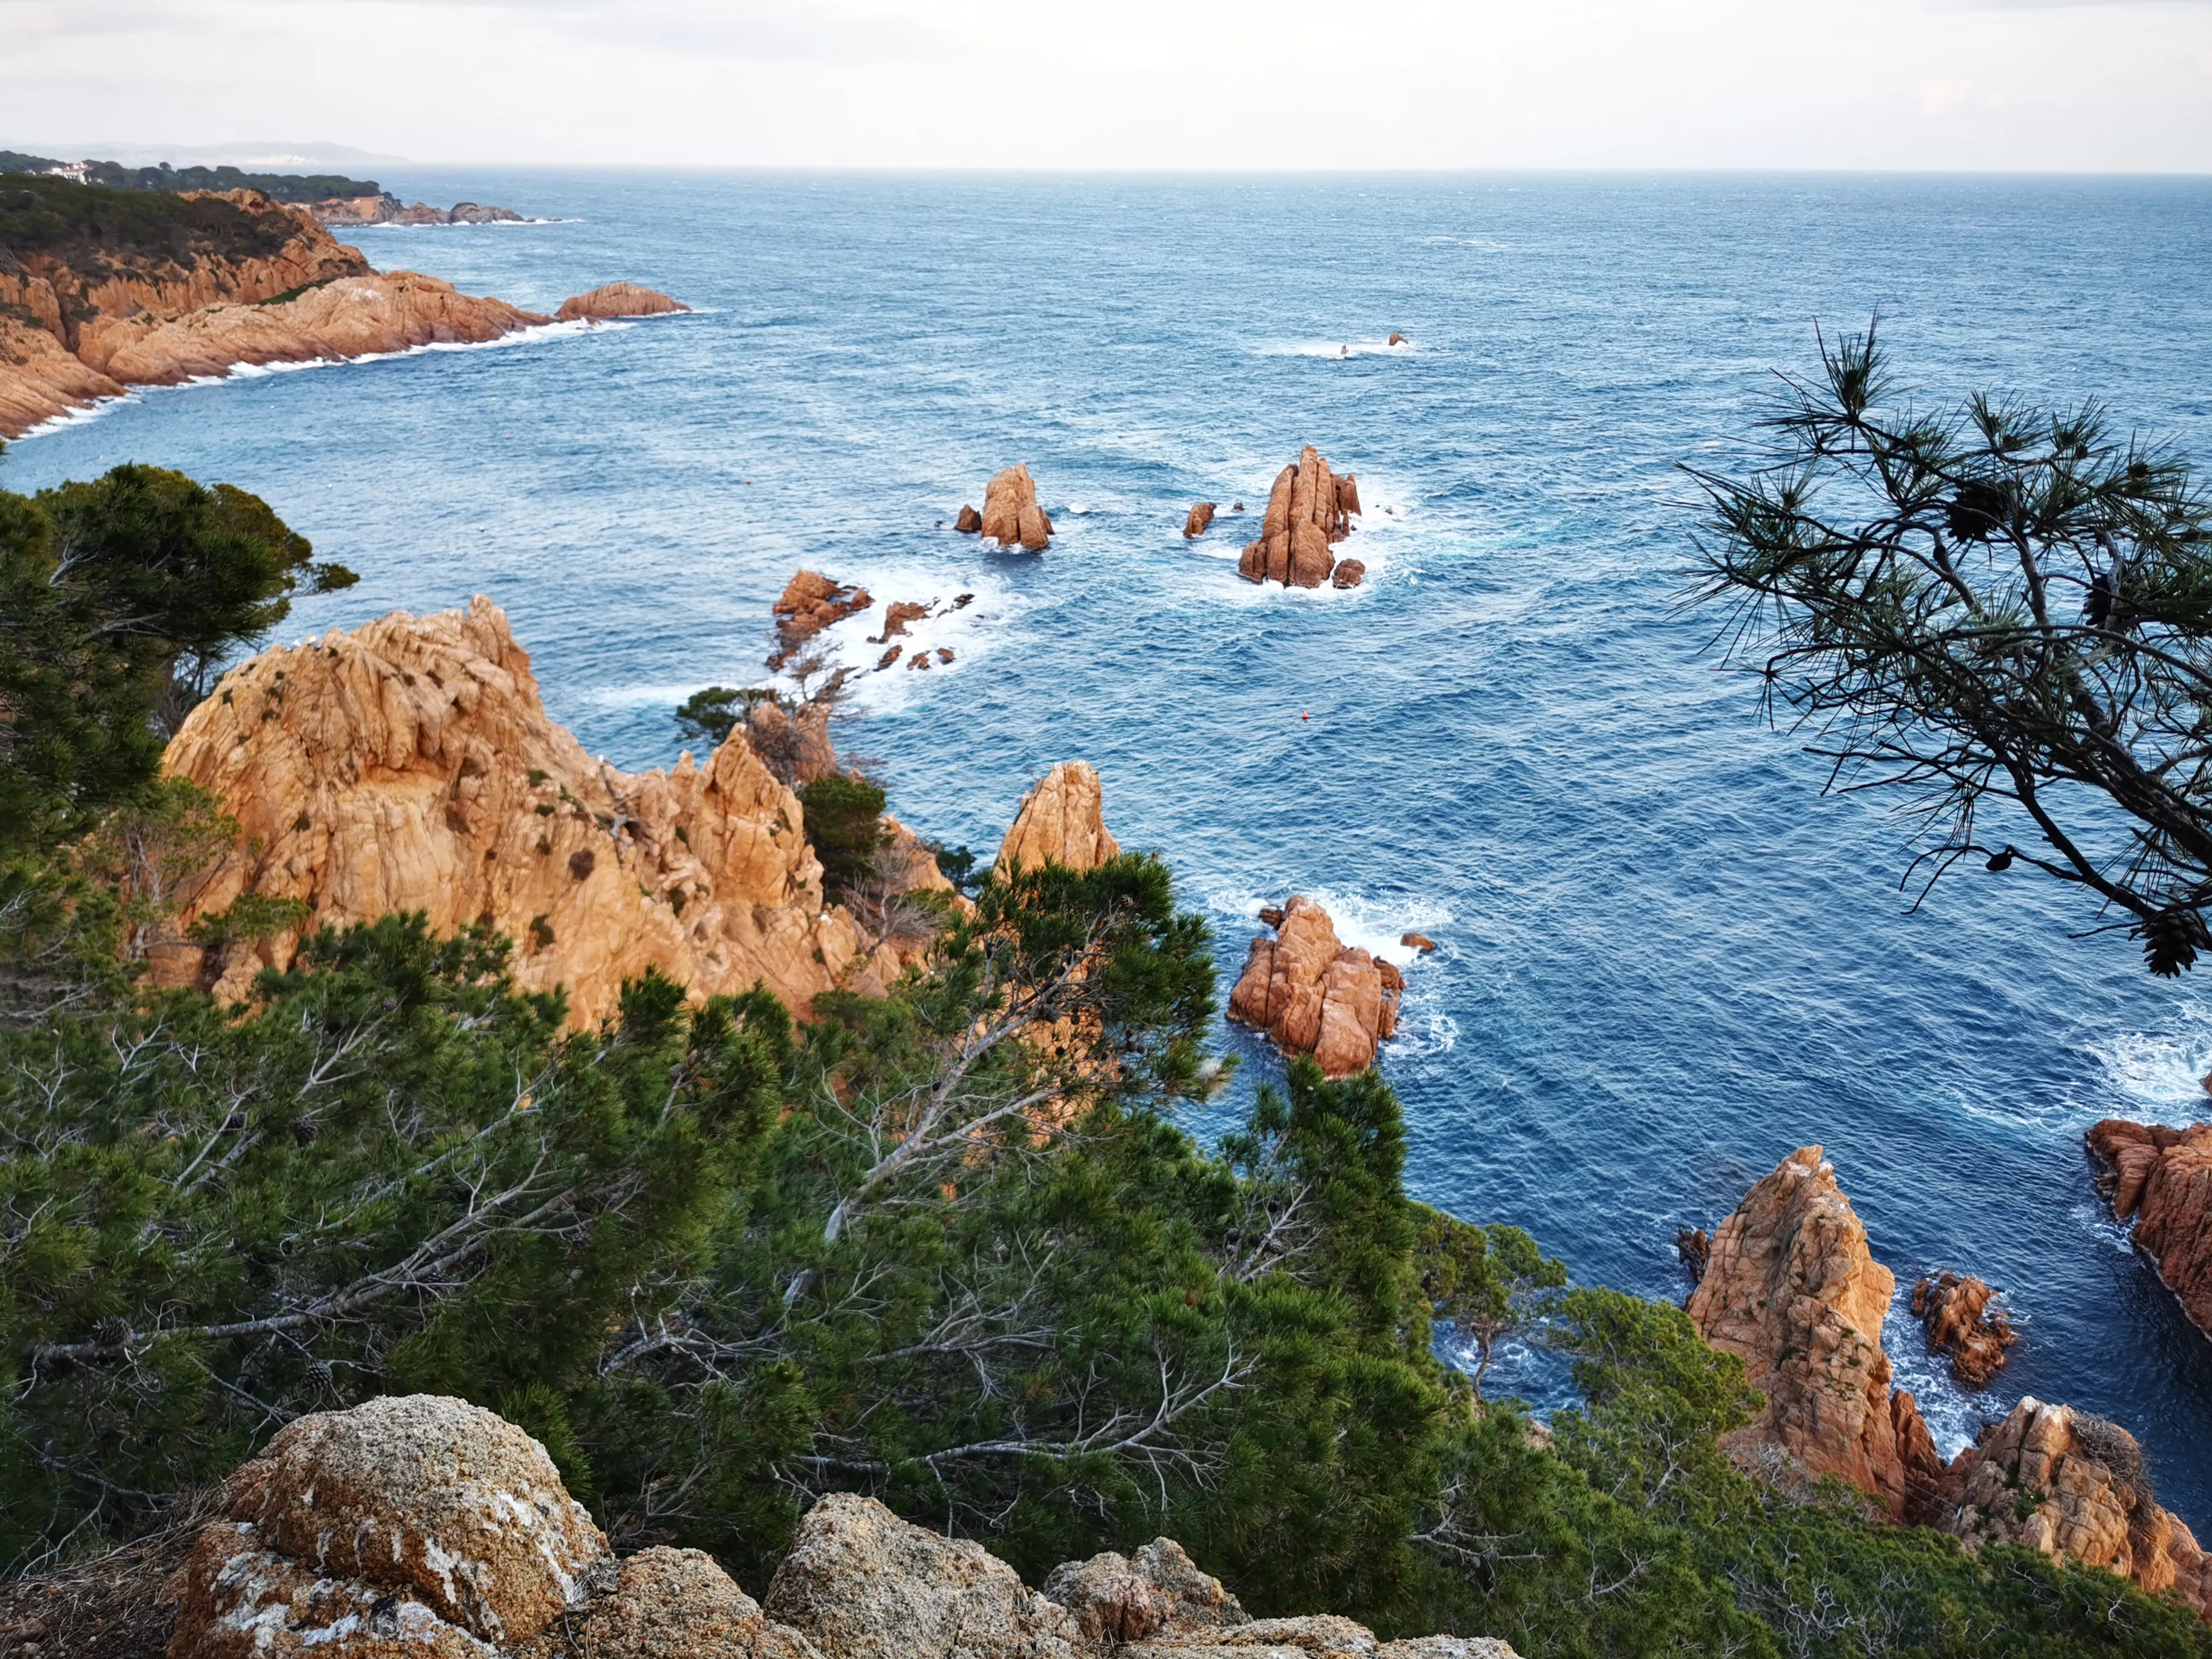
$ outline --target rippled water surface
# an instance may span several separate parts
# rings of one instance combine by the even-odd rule
[[[1382,1062],[1407,1104],[1414,1192],[1471,1218],[1523,1223],[1585,1279],[1678,1296],[1674,1227],[1714,1221],[1791,1148],[1825,1144],[1883,1260],[1905,1283],[1939,1265],[1983,1274],[2008,1294],[2025,1334],[1998,1386],[1977,1398],[1951,1386],[1898,1310],[1888,1341],[1949,1446],[2025,1391],[2108,1413],[2146,1439],[2166,1499],[2202,1530],[2212,1519],[2212,1352],[2096,1205],[2079,1135],[2098,1116],[2201,1114],[2196,1076],[2212,1064],[2212,987],[2152,981],[2124,939],[2067,937],[2094,919],[2021,877],[1957,878],[1912,915],[1897,893],[1902,829],[1870,802],[1820,799],[1820,768],[1757,722],[1752,689],[1700,653],[1711,620],[1677,614],[1691,518],[1677,462],[1712,457],[1767,396],[1771,368],[1809,365],[1814,322],[1857,326],[1878,309],[1903,365],[1931,393],[1994,384],[2066,399],[2089,392],[2212,462],[2212,185],[2197,182],[1528,178],[1250,182],[417,173],[385,181],[413,198],[497,200],[558,223],[359,234],[369,257],[538,307],[619,276],[676,293],[696,315],[151,393],[11,449],[0,483],[21,490],[134,459],[250,487],[364,580],[297,607],[287,635],[491,594],[532,652],[553,714],[625,766],[673,757],[672,705],[698,685],[760,678],[768,604],[800,563],[866,584],[880,601],[979,597],[923,640],[957,651],[951,667],[872,675],[843,743],[877,762],[902,819],[945,839],[993,848],[1024,786],[1058,758],[1097,764],[1117,835],[1167,857],[1235,971],[1260,904],[1297,890],[1322,897],[1362,943],[1419,927],[1442,947],[1411,969],[1405,1035]],[[1263,502],[1272,475],[1306,441],[1361,480],[1368,586],[1351,594],[1261,592],[1236,578],[1237,516],[1192,545],[1178,532],[1192,501]],[[1026,459],[1060,533],[1042,558],[989,555],[949,526],[994,469]],[[1249,1082],[1279,1067],[1229,1033]]]

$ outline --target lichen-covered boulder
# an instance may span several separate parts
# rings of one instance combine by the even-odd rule
[[[656,1547],[623,1559],[615,1589],[548,1629],[515,1659],[820,1659],[807,1638],[787,1626],[774,1624],[711,1557],[697,1550]]]
[[[1162,1536],[1139,1549],[1133,1559],[1109,1551],[1084,1561],[1062,1564],[1048,1579],[1042,1594],[1074,1614],[1084,1638],[1093,1643],[1141,1642],[1164,1632],[1185,1632],[1249,1624],[1251,1618],[1218,1579],[1200,1571],[1176,1541]]]
[[[763,1605],[768,1617],[799,1630],[830,1659],[1075,1659],[1080,1627],[1068,1610],[1029,1589],[1012,1568],[972,1541],[949,1540],[902,1521],[878,1502],[848,1493],[823,1498],[802,1520],[793,1547],[775,1576]]]

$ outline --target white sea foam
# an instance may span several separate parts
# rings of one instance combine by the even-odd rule
[[[854,703],[862,711],[875,713],[906,708],[945,678],[960,676],[988,654],[1003,635],[1005,624],[1021,607],[1004,583],[989,571],[972,543],[963,541],[961,562],[942,565],[910,558],[884,558],[839,564],[833,576],[866,589],[874,600],[868,609],[828,628],[804,646],[801,655],[821,655],[831,668],[850,669]],[[931,615],[907,623],[907,632],[879,644],[890,605],[895,602],[927,604]],[[925,671],[908,667],[912,658],[925,652],[932,665]],[[892,645],[902,653],[888,668],[878,666]],[[936,655],[940,647],[953,649],[954,661],[944,664]],[[975,595],[969,605],[955,609],[955,601],[963,593]]]
[[[1322,341],[1270,342],[1259,346],[1256,352],[1262,356],[1289,356],[1341,360],[1373,356],[1393,356],[1418,355],[1425,349],[1417,342],[1407,339],[1394,346],[1386,338],[1358,338]]]
[[[1929,1352],[1922,1325],[1910,1312],[1911,1283],[1901,1276],[1883,1324],[1882,1346],[1892,1359],[1894,1385],[1911,1393],[1941,1455],[1948,1462],[1971,1443],[1988,1415],[2002,1415],[2009,1406],[1984,1394],[1968,1394],[1950,1376],[1948,1357]],[[2014,1323],[2026,1330],[2026,1317],[2014,1312]]]
[[[2203,1108],[2206,1092],[2199,1079],[2212,1070],[2212,1006],[2191,1001],[2178,1007],[2171,1027],[2162,1031],[2121,1033],[2088,1042],[2088,1048],[2100,1062],[2106,1082],[2113,1091],[2150,1109]]]

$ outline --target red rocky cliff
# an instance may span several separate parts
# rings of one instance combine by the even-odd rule
[[[2212,1334],[2212,1123],[2200,1123],[2184,1129],[2105,1119],[2087,1132],[2087,1143],[2101,1170],[2100,1186],[2118,1221],[2133,1221],[2132,1241],[2156,1262],[2160,1274],[2200,1329]]]

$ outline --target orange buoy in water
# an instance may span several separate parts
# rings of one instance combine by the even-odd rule
[[[1302,710],[1301,717],[1302,720],[1310,720],[1310,713]]]

